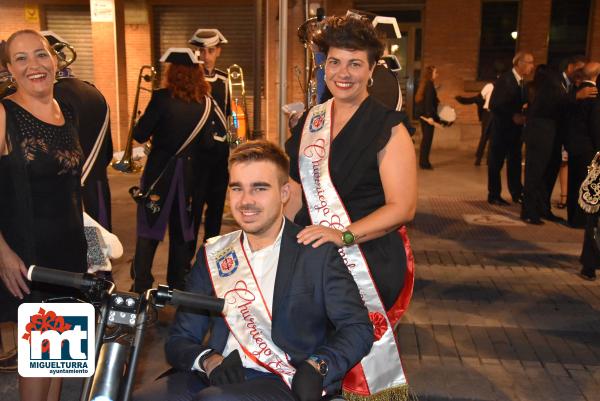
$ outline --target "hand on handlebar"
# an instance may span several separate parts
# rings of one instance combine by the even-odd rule
[[[210,383],[210,384],[215,386],[229,384],[241,383],[245,381],[244,369],[238,351],[234,350],[225,358],[219,355],[221,359],[220,363],[218,362],[217,355],[213,355],[206,360],[205,367]]]
[[[5,243],[0,246],[0,277],[11,294],[19,299],[23,299],[24,295],[31,293],[25,279],[27,276],[27,269],[19,256]]]

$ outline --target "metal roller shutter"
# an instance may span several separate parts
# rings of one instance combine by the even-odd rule
[[[76,77],[93,83],[94,71],[92,45],[91,24],[90,9],[88,5],[73,5],[71,6],[45,6],[45,29],[53,31],[73,46],[77,54],[77,60],[70,66]]]
[[[253,84],[252,80],[253,72],[254,24],[254,10],[252,1],[245,5],[237,5],[225,7],[221,5],[209,6],[155,6],[153,10],[154,22],[153,20],[154,65],[159,66],[158,58],[170,47],[191,47],[187,42],[196,30],[202,27],[219,29],[227,39],[229,43],[223,46],[222,54],[217,61],[217,68],[225,71],[228,66],[235,63],[242,67],[245,79],[247,96],[251,97],[253,93]]]

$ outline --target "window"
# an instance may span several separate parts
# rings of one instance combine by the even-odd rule
[[[478,72],[478,80],[495,80],[497,75],[511,68],[512,62],[516,47],[517,30],[518,20],[518,7],[519,5],[517,1],[484,1],[482,4],[481,35]]]
[[[585,55],[587,47],[588,21],[590,12],[590,0],[553,0],[550,28],[548,56],[548,64],[562,69],[561,63],[568,57],[576,55]]]

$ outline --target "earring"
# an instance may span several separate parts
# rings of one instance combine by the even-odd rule
[[[368,87],[372,87],[374,83],[374,81],[372,77],[373,76],[371,76],[368,81],[368,85],[367,85]]]

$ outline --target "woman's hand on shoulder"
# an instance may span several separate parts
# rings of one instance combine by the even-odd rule
[[[23,299],[25,293],[29,295],[30,291],[26,283],[27,269],[21,259],[6,243],[2,237],[0,237],[0,277],[11,294],[17,298]]]
[[[312,248],[316,248],[328,242],[334,243],[337,247],[341,247],[344,245],[342,239],[342,231],[329,227],[318,225],[314,225],[306,227],[297,234],[298,243],[306,245],[312,244]]]

